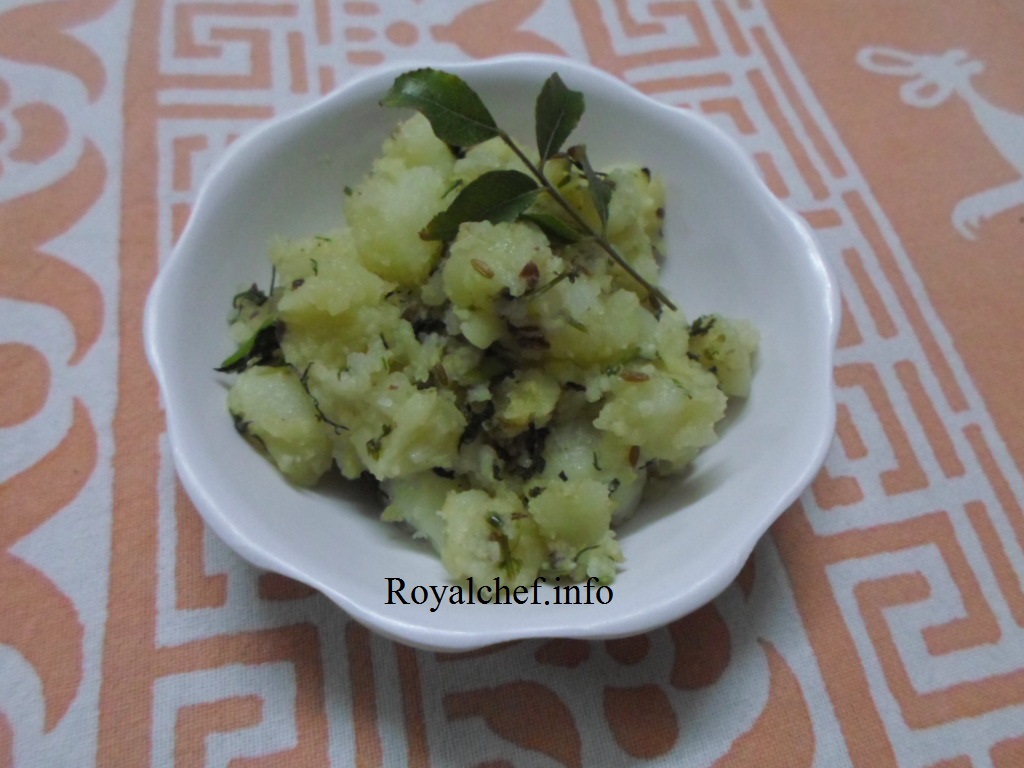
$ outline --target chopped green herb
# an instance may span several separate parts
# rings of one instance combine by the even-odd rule
[[[238,373],[253,365],[283,365],[278,336],[278,324],[275,318],[268,318],[252,336],[244,342],[215,369],[219,372],[232,373]]]
[[[690,328],[690,336],[702,336],[707,334],[713,327],[716,319],[714,316],[704,315],[693,321]]]

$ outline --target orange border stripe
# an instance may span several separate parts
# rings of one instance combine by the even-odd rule
[[[842,253],[843,259],[872,317],[877,331],[881,337],[886,339],[895,337],[898,332],[896,326],[871,278],[866,269],[859,253],[854,248],[845,248]]]
[[[793,107],[799,120],[812,144],[818,152],[825,165],[834,178],[840,179],[846,176],[846,172],[828,140],[826,140],[816,122],[808,110],[805,101],[799,94],[779,56],[763,27],[756,27],[751,30],[756,44],[764,56],[769,69],[775,73],[785,97]]]
[[[924,351],[930,365],[936,374],[950,407],[958,413],[967,409],[966,399],[955,378],[948,362],[913,295],[893,252],[888,246],[874,218],[860,193],[852,191],[844,194],[843,199],[849,208],[859,228],[871,247],[888,281],[895,293]]]
[[[917,365],[907,360],[900,360],[895,365],[895,371],[909,398],[915,413],[925,432],[926,437],[945,475],[950,478],[963,476],[966,470],[956,451],[950,436],[930,397],[924,388]]]
[[[759,70],[748,70],[747,75],[750,84],[770,121],[774,125],[801,175],[804,179],[814,199],[823,201],[829,197],[829,191],[824,181],[784,113],[765,75]]]

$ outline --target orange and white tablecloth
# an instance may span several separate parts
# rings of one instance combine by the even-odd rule
[[[0,766],[619,766],[923,766],[948,768],[1024,766],[1024,354],[1024,5],[1018,0],[351,0],[1,0],[0,25]],[[761,543],[733,586],[697,613],[648,634],[610,642],[530,641],[454,656],[415,651],[371,634],[318,594],[248,565],[208,532],[178,485],[168,454],[158,394],[142,349],[141,318],[146,292],[180,232],[205,172],[233,139],[273,116],[303,105],[369,67],[392,60],[451,61],[529,50],[590,61],[661,101],[699,111],[730,132],[755,161],[771,189],[809,222],[841,282],[843,315],[835,373],[839,428],[824,469]]]

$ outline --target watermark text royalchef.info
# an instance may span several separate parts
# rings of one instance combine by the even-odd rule
[[[606,605],[614,599],[614,593],[609,585],[600,583],[596,577],[590,577],[585,583],[559,584],[560,577],[556,577],[550,584],[553,590],[540,591],[543,586],[549,584],[545,577],[539,575],[531,585],[509,586],[496,577],[478,584],[471,576],[465,583],[437,585],[407,585],[404,579],[397,577],[386,577],[386,605],[429,605],[430,612],[435,612],[443,605]]]

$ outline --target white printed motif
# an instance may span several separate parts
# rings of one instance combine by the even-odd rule
[[[869,47],[858,51],[857,63],[870,72],[909,78],[900,88],[902,102],[914,107],[929,108],[937,106],[955,94],[965,101],[976,120],[992,144],[1021,176],[1016,180],[964,198],[954,207],[951,222],[964,237],[973,240],[983,221],[1024,203],[1024,115],[1008,111],[991,103],[976,90],[971,82],[973,76],[983,71],[984,63],[968,57],[965,51],[954,49],[939,55],[913,54],[886,47]]]

